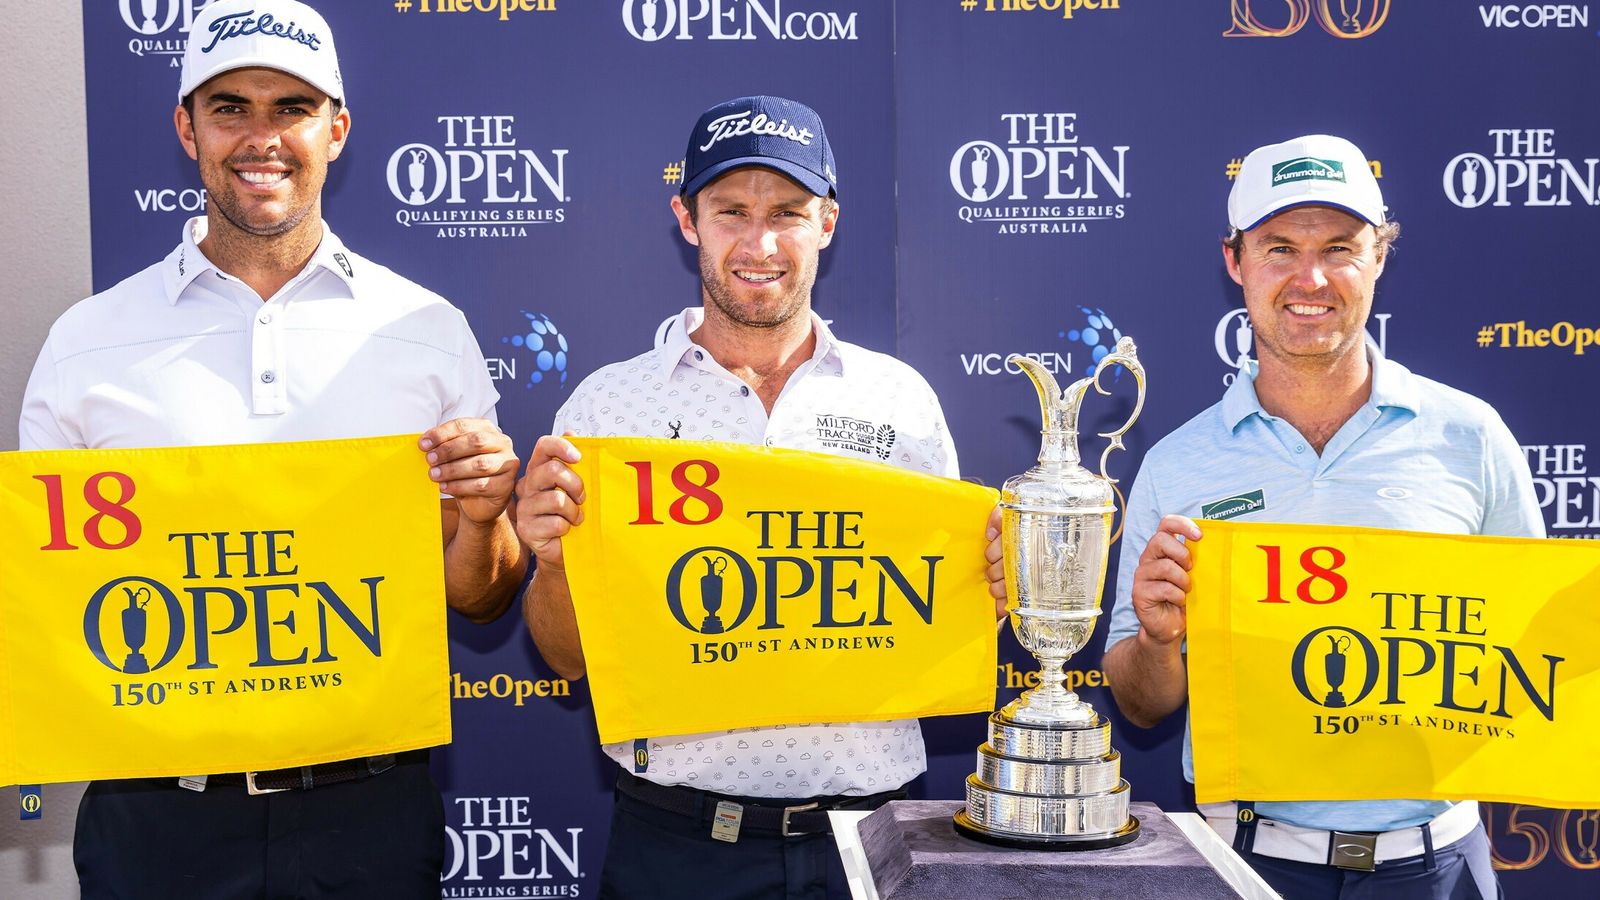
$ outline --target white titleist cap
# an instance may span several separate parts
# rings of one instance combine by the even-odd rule
[[[1249,231],[1284,209],[1306,205],[1322,205],[1341,209],[1375,226],[1384,224],[1384,207],[1381,192],[1364,154],[1347,139],[1326,135],[1309,135],[1256,149],[1246,157],[1234,181],[1228,200],[1229,224],[1241,231]]]
[[[242,68],[259,67],[276,69],[299,78],[334,99],[344,102],[344,89],[329,25],[314,9],[296,0],[215,0],[202,10],[193,23],[184,55],[179,92],[180,101],[206,81],[222,73]]]

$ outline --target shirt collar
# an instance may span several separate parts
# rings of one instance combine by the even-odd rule
[[[1403,366],[1386,358],[1370,335],[1366,335],[1365,347],[1373,375],[1369,398],[1363,406],[1376,409],[1399,408],[1418,415],[1421,411],[1421,394],[1414,376]],[[1259,363],[1249,358],[1238,371],[1236,378],[1225,393],[1222,402],[1223,423],[1232,431],[1250,415],[1268,415],[1262,407],[1254,387],[1254,381],[1259,371]]]
[[[704,322],[704,307],[687,307],[657,330],[656,346],[663,369],[669,371],[687,361],[692,365],[703,365],[700,360],[685,360],[695,351],[706,352],[690,338],[690,334]],[[838,343],[827,324],[812,310],[810,316],[816,343],[811,359],[820,374],[842,374],[843,362]]]
[[[183,226],[180,244],[168,255],[163,268],[163,279],[169,304],[175,304],[184,291],[203,273],[218,269],[197,245],[204,240],[208,230],[208,218],[203,215],[191,218]],[[320,268],[327,270],[346,283],[353,295],[355,288],[355,264],[349,252],[324,221],[322,239],[301,274]]]

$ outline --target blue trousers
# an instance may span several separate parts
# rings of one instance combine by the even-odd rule
[[[601,878],[600,900],[848,900],[849,894],[832,835],[818,834],[786,838],[781,835],[743,832],[735,844],[712,839],[708,825],[652,806],[616,791],[608,847]]]
[[[402,763],[376,777],[300,791],[250,796],[242,786],[212,785],[201,793],[181,788],[173,778],[91,782],[79,807],[73,853],[84,900],[267,900],[271,898],[439,898],[444,849],[443,803],[424,762]]]
[[[1492,868],[1488,837],[1480,824],[1472,833],[1449,846],[1435,850],[1431,871],[1424,856],[1380,863],[1373,872],[1352,871],[1331,866],[1285,860],[1246,852],[1240,855],[1269,885],[1287,900],[1467,900],[1495,900],[1503,895]]]

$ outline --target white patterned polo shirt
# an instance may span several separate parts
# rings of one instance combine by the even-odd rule
[[[936,395],[920,375],[897,359],[836,339],[823,321],[812,313],[816,350],[789,379],[768,415],[757,394],[688,337],[703,321],[703,310],[692,306],[659,329],[656,348],[629,360],[606,366],[585,378],[556,415],[553,432],[592,436],[632,436],[728,441],[798,449],[882,462],[933,475],[958,477],[957,457]],[[921,730],[915,719],[869,723],[801,724],[648,738],[649,766],[640,776],[665,785],[683,785],[736,796],[791,798],[831,795],[865,795],[896,789],[926,770]],[[633,743],[606,744],[602,749],[622,767],[633,769]]]

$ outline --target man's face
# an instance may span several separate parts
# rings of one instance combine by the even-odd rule
[[[1222,248],[1230,277],[1242,287],[1260,358],[1290,364],[1331,362],[1353,352],[1362,352],[1364,328],[1371,309],[1376,281],[1384,266],[1377,254],[1375,228],[1356,217],[1331,207],[1306,206],[1279,213],[1245,234],[1238,261],[1227,247]]]
[[[700,190],[696,196],[697,214],[693,221],[681,199],[672,199],[683,237],[698,248],[704,297],[731,321],[750,327],[773,327],[787,322],[808,309],[821,249],[831,242],[838,215],[837,204],[828,204],[782,174],[764,168],[750,167],[733,170]]]
[[[316,212],[329,163],[340,155],[349,129],[349,112],[332,113],[332,103],[325,94],[289,74],[266,68],[246,68],[223,73],[202,84],[193,94],[193,114],[180,105],[174,117],[179,137],[189,155],[196,160],[212,209],[240,231],[265,236],[287,233]]]

